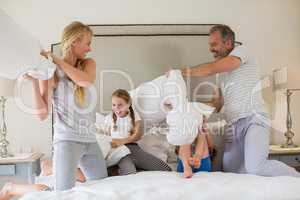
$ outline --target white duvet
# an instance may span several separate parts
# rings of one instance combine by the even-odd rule
[[[184,179],[181,174],[174,172],[141,172],[134,175],[110,177],[99,181],[90,182],[76,187],[71,190],[62,192],[36,192],[25,195],[21,200],[97,200],[163,200],[186,200],[190,199],[194,200],[217,200],[222,199],[235,200],[239,200],[243,199],[248,200],[282,200],[293,200],[300,199],[300,178],[288,177],[265,177],[252,175],[215,172],[210,173],[202,172],[196,174],[190,179]]]

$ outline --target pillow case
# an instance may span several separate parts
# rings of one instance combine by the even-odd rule
[[[142,120],[142,127],[145,133],[153,124],[162,123],[166,118],[168,112],[164,104],[173,104],[177,109],[179,105],[181,105],[188,100],[186,98],[187,94],[186,89],[186,85],[182,77],[180,70],[171,70],[169,76],[163,75],[151,81],[146,82],[141,84],[140,86],[133,90],[129,91],[129,93],[132,99],[133,105],[134,110],[138,112]]]
[[[165,119],[169,127],[169,132],[167,135],[168,142],[174,145],[178,145],[189,144],[193,142],[198,133],[198,128],[202,126],[203,115],[209,116],[213,112],[213,108],[197,102],[188,102],[187,95],[187,89],[180,70],[171,70],[168,76],[164,75],[157,78],[151,81],[142,84],[136,89],[129,92],[132,98],[134,109],[138,112],[142,119],[142,124],[144,132],[147,132],[148,128],[155,124],[162,123]],[[166,104],[170,105],[171,109],[165,106]]]
[[[39,41],[36,39],[20,26],[0,9],[0,22],[1,26],[0,37],[0,53],[1,57],[0,62],[0,76],[5,78],[12,79],[16,79],[25,74],[31,71],[31,75],[37,78],[44,80],[48,79],[52,77],[55,71],[56,67],[51,60],[48,60],[40,55],[42,48]]]
[[[166,76],[161,76],[151,81],[143,83],[138,87],[136,89],[129,91],[129,93],[132,99],[132,102],[134,110],[139,114],[143,122],[143,125],[149,125],[162,122],[166,117],[166,113],[163,109],[162,98],[163,100],[163,85],[166,81]]]

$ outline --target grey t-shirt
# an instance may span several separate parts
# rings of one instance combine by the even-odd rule
[[[96,96],[91,92],[90,88],[85,88],[85,102],[88,104],[84,107],[79,106],[75,100],[74,92],[75,90],[75,86],[65,75],[63,71],[59,69],[57,72],[59,79],[58,85],[53,94],[53,101],[54,123],[54,143],[60,141],[64,140],[80,142],[96,142],[96,138],[95,133],[96,133],[95,120],[95,110],[96,108],[93,103],[96,98]]]
[[[255,59],[249,56],[242,45],[240,46],[236,46],[228,56],[234,56],[240,58],[241,62],[241,66],[229,72],[221,73],[220,76],[221,89],[224,99],[224,109],[227,123],[231,124],[242,118],[249,116],[255,113],[259,113],[266,114],[264,103],[261,92],[260,71],[257,63]]]

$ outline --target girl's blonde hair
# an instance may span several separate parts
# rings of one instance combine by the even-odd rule
[[[64,28],[61,40],[61,48],[63,56],[66,56],[69,51],[70,51],[72,43],[77,40],[82,40],[85,35],[90,33],[92,37],[93,33],[93,32],[89,26],[77,21],[74,21],[68,25]],[[79,105],[83,107],[85,104],[85,93],[84,88],[74,84],[76,88],[74,92],[75,99]],[[75,67],[81,70],[82,71],[84,71],[85,67],[84,60],[80,59],[79,58],[76,62]]]
[[[131,118],[132,126],[134,129],[135,125],[135,116],[134,111],[132,107],[132,100],[129,94],[126,90],[120,89],[119,89],[114,92],[113,91],[112,97],[117,97],[122,99],[128,104],[130,104],[129,109],[130,116]],[[117,129],[116,120],[117,122],[117,117],[115,113],[113,112],[112,116],[113,120],[113,129],[115,130]],[[133,131],[132,129],[131,132]]]

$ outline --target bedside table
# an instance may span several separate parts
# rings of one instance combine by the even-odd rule
[[[41,170],[40,165],[40,158],[44,155],[40,153],[28,153],[26,154],[21,154],[6,158],[0,158],[0,187],[3,187],[2,186],[5,182],[12,181],[20,183],[34,183],[35,177],[40,174]]]
[[[270,145],[269,152],[269,158],[274,160],[278,160],[290,166],[295,168],[296,170],[300,172],[300,147],[296,148],[282,148],[278,145]]]

